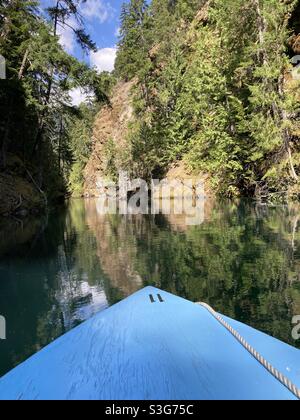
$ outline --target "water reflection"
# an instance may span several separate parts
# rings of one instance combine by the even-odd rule
[[[16,223],[9,226],[5,224],[0,232],[0,314],[6,316],[8,341],[0,341],[0,376],[74,326],[147,284],[154,285],[194,301],[206,301],[219,311],[275,336],[300,348],[300,343],[295,343],[291,337],[291,321],[293,316],[300,314],[300,235],[299,230],[300,214],[298,205],[273,208],[256,206],[250,203],[231,203],[205,202],[203,210],[203,224],[196,226],[187,226],[184,217],[179,215],[161,216],[98,216],[96,200],[77,200],[70,203],[67,209],[54,215],[47,220],[35,220],[23,225]]]

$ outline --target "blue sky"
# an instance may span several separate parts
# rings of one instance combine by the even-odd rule
[[[112,71],[116,52],[116,47],[118,36],[119,22],[119,18],[122,4],[125,0],[87,0],[80,7],[80,11],[86,23],[86,30],[91,36],[94,42],[96,42],[98,49],[98,53],[93,53],[89,56],[84,55],[76,43],[71,29],[67,28],[59,28],[61,42],[67,52],[74,55],[81,60],[85,60],[100,71],[105,70]],[[40,0],[42,7],[52,6],[56,4],[56,0]],[[74,21],[69,23],[74,25]]]
[[[113,70],[115,61],[119,27],[120,23],[119,19],[122,5],[125,0],[86,0],[80,7],[80,12],[85,21],[87,31],[90,35],[92,39],[97,45],[98,51],[95,53],[85,54],[76,43],[73,32],[69,27],[59,28],[60,41],[66,51],[81,60],[85,61],[100,72]],[[70,92],[71,101],[74,105],[78,105],[87,99],[87,94],[79,89],[75,89]],[[40,0],[42,8],[44,8],[55,5],[57,0]],[[67,22],[74,27],[77,24],[73,21]]]

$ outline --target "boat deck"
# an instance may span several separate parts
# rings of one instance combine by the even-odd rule
[[[8,400],[194,400],[292,400],[297,398],[276,379],[236,341],[233,337],[205,308],[152,287],[147,287],[89,320],[57,340],[19,366],[0,380],[0,400]],[[238,322],[224,318],[276,368],[288,377],[300,389],[300,351]]]

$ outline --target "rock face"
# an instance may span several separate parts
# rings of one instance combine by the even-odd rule
[[[110,170],[110,155],[113,153],[114,158],[117,162],[118,171],[122,169],[122,162],[118,162],[118,156],[124,155],[129,148],[128,135],[130,123],[134,121],[134,112],[132,102],[132,91],[137,81],[130,82],[121,82],[117,84],[113,92],[110,106],[106,106],[101,110],[96,118],[93,133],[93,151],[84,172],[85,183],[84,186],[84,196],[87,198],[98,197],[104,192],[102,182],[106,178]],[[192,179],[193,185],[198,185],[199,182],[203,182],[205,189],[205,194],[209,196],[213,195],[209,189],[208,177],[202,174],[194,175],[189,172],[186,168],[184,162],[181,161],[173,163],[168,170],[165,177],[169,181],[177,180],[185,186],[185,182],[189,186]]]
[[[135,84],[135,80],[128,82],[121,82],[116,85],[111,100],[111,105],[103,108],[97,116],[93,132],[93,152],[85,169],[84,174],[85,181],[84,188],[84,193],[86,197],[97,197],[99,194],[97,183],[105,174],[106,169],[109,164],[106,148],[108,143],[113,144],[116,149],[125,148],[126,144],[128,129],[128,125],[133,119],[133,111],[131,90]]]
[[[4,173],[0,173],[0,219],[12,215],[21,219],[31,214],[37,214],[43,211],[45,207],[45,199],[29,177],[29,172],[25,170],[24,166],[21,160],[15,156],[10,156],[7,163],[7,167]]]
[[[299,34],[297,35],[293,35],[289,40],[289,44],[295,54],[300,54],[300,36]]]
[[[201,173],[195,174],[191,173],[187,168],[183,161],[177,161],[172,164],[166,174],[165,179],[171,182],[175,180],[183,185],[183,187],[189,189],[192,184],[192,188],[195,188],[202,183],[203,187],[203,192],[206,197],[211,197],[215,196],[210,187],[210,182],[209,175]],[[191,194],[192,196],[197,192],[192,190]]]

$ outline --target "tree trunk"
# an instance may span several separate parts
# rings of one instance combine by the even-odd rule
[[[18,78],[20,80],[22,79],[25,71],[27,61],[29,54],[29,50],[27,49],[24,55],[22,62],[21,67],[19,71]]]
[[[266,24],[265,19],[262,13],[260,4],[259,0],[253,0],[254,5],[257,15],[257,26],[259,38],[260,51],[258,52],[258,56],[259,62],[263,65],[267,64],[267,58],[265,49],[264,44],[265,46],[265,42]]]
[[[45,119],[47,111],[48,106],[50,102],[53,82],[54,74],[54,70],[52,66],[51,70],[48,83],[47,90],[44,103],[44,107],[45,107],[40,117],[40,121],[35,141],[33,149],[33,153],[35,153],[38,148],[39,144],[42,140],[45,124]],[[58,15],[56,14],[54,19],[53,26],[53,35],[56,36],[57,34],[58,19]],[[60,0],[57,0],[56,6],[56,10],[58,11],[60,4]]]
[[[291,170],[292,177],[293,177],[295,181],[298,181],[299,179],[298,175],[296,173],[293,162],[291,149],[289,145],[287,146],[287,150],[289,161],[290,166]]]

